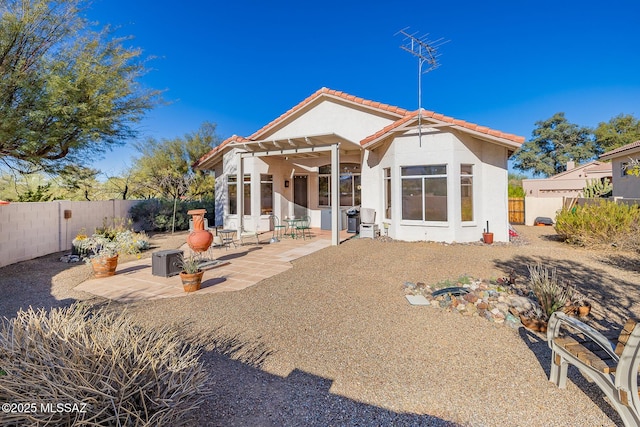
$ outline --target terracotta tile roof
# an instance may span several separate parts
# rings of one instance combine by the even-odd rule
[[[377,132],[361,141],[360,143],[362,146],[366,146],[369,143],[381,137],[391,131],[401,126],[417,116],[418,110],[415,111],[408,114],[404,117],[388,125]]]
[[[251,140],[259,139],[262,134],[276,125],[280,123],[297,111],[301,109],[323,95],[338,97],[348,101],[395,114],[403,116],[409,113],[409,111],[402,108],[368,100],[351,95],[344,92],[330,89],[323,87],[293,107],[289,110],[260,129],[247,138]]]
[[[614,157],[618,154],[623,152],[637,148],[640,148],[640,140],[639,140],[615,149],[608,152],[600,156],[601,159],[610,159]]]
[[[199,159],[192,167],[198,167],[218,154],[229,144],[235,142],[247,142],[260,139],[265,133],[320,97],[325,96],[338,98],[397,116],[398,120],[361,141],[361,145],[365,147],[370,143],[417,117],[418,111],[410,111],[399,107],[365,99],[339,91],[323,87],[251,135],[246,138],[234,135],[226,140]],[[468,122],[423,109],[423,117],[430,118],[481,133],[511,141],[519,144],[523,143],[525,138]]]
[[[525,137],[503,132],[462,120],[453,118],[433,111],[423,110],[423,118],[430,118],[447,123],[450,123],[470,130],[504,139],[520,144],[524,143]],[[361,146],[366,146],[372,142],[382,137],[389,132],[399,127],[417,117],[419,110],[417,110],[407,114],[406,116],[391,124],[379,131],[361,141]]]
[[[197,167],[211,158],[224,149],[226,145],[236,142],[248,142],[249,140],[243,137],[238,136],[234,135],[225,140],[206,154],[196,161],[192,166],[193,168],[197,168]]]

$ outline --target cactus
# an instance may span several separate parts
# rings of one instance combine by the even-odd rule
[[[613,188],[612,184],[608,178],[601,179],[593,179],[587,182],[587,185],[583,189],[583,197],[588,198],[596,198],[601,197],[611,192]]]

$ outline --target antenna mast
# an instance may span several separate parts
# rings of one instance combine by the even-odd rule
[[[408,27],[395,34],[401,34],[405,37],[403,41],[405,43],[399,47],[418,58],[418,121],[419,143],[421,147],[422,127],[422,75],[434,70],[440,66],[438,59],[440,55],[438,52],[439,47],[448,42],[448,40],[440,39],[433,41],[427,40],[428,34],[418,37],[416,33],[410,34],[406,32]],[[424,71],[423,64],[429,65]]]

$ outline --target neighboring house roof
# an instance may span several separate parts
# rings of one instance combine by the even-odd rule
[[[246,138],[235,135],[225,140],[219,145],[203,156],[192,166],[195,168],[210,165],[222,154],[229,144],[255,141],[260,139],[306,107],[311,105],[317,100],[322,98],[337,99],[355,104],[387,114],[391,119],[396,118],[395,122],[361,141],[359,142],[363,148],[369,148],[386,138],[389,134],[400,130],[402,126],[412,124],[412,120],[417,120],[419,110],[411,111],[398,107],[357,97],[343,92],[325,88],[321,88],[313,94],[251,135]],[[524,142],[524,137],[517,136],[446,116],[430,111],[422,110],[422,118],[427,119],[429,124],[446,125],[507,145],[517,148]]]
[[[593,161],[577,166],[570,169],[564,171],[552,176],[544,179],[556,180],[568,178],[572,179],[581,177],[582,176],[575,177],[576,174],[580,173],[580,171],[584,171],[585,175],[589,173],[595,173],[599,172],[606,173],[612,171],[612,165],[608,162]]]
[[[522,184],[525,192],[528,197],[578,197],[589,180],[596,179],[611,178],[612,172],[612,166],[610,162],[592,161],[572,168],[547,178],[537,179],[523,179]]]
[[[628,152],[635,151],[636,149],[640,149],[640,140],[639,140],[615,149],[604,154],[600,156],[600,160],[608,160],[625,155]]]

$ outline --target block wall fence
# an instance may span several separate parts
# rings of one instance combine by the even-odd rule
[[[97,227],[101,227],[105,218],[110,222],[115,218],[129,218],[129,208],[141,201],[137,200],[111,200],[107,201],[67,201],[11,203],[7,205],[0,205],[0,267],[18,262],[35,258],[57,252],[71,250],[71,243],[78,232],[84,228],[88,234],[92,234]],[[67,214],[65,219],[65,210]]]

